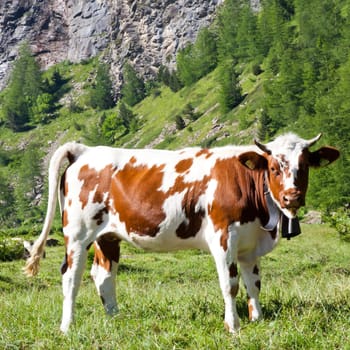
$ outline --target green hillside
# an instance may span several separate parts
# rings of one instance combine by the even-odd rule
[[[318,145],[329,144],[341,149],[342,158],[330,167],[311,174],[307,208],[321,209],[326,214],[350,202],[349,126],[350,64],[350,8],[345,0],[304,2],[300,0],[279,1],[265,0],[260,13],[253,12],[248,5],[249,1],[227,0],[219,11],[216,21],[211,28],[203,30],[196,41],[180,52],[177,58],[177,71],[167,72],[167,79],[158,76],[154,81],[145,81],[124,71],[124,84],[115,107],[111,108],[99,103],[107,96],[103,89],[108,77],[102,79],[104,55],[78,64],[63,62],[41,74],[28,54],[15,72],[9,85],[0,95],[0,222],[4,228],[30,226],[41,221],[45,210],[45,175],[50,155],[63,142],[75,140],[91,144],[106,144],[119,147],[142,148],[165,148],[172,149],[195,145],[210,147],[218,145],[252,143],[254,137],[266,141],[285,131],[293,131],[305,138],[312,138],[321,131],[324,135]],[[130,101],[130,96],[139,98],[137,103]]]

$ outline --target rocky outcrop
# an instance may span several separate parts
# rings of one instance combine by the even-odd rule
[[[112,70],[117,86],[120,82],[121,67],[126,60],[130,60],[139,72],[147,76],[154,74],[161,64],[173,65],[176,52],[187,43],[194,41],[200,28],[209,24],[213,20],[216,9],[224,0],[78,0],[2,0],[0,4],[0,88],[4,87],[12,63],[18,52],[18,48],[21,42],[27,41],[44,69],[63,60],[77,62],[94,56],[100,53],[112,64]]]

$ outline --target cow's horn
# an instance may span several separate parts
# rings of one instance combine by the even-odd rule
[[[254,139],[254,142],[258,148],[259,148],[263,151],[270,155],[271,153],[271,152],[267,147],[267,146],[259,142],[258,140]]]
[[[310,147],[314,144],[321,138],[322,134],[323,133],[319,133],[316,137],[307,141],[308,146],[306,147]]]

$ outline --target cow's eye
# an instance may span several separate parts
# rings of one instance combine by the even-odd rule
[[[278,176],[280,174],[279,170],[274,167],[271,167],[270,169],[271,173],[275,176]]]

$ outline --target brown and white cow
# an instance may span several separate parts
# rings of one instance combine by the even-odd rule
[[[61,267],[64,297],[61,330],[66,333],[73,318],[74,304],[85,265],[89,247],[94,243],[95,255],[91,273],[107,314],[113,314],[118,311],[116,299],[115,280],[120,254],[119,241],[124,240],[138,247],[155,251],[172,251],[181,249],[198,248],[210,252],[215,261],[225,305],[225,326],[232,333],[240,328],[235,299],[238,291],[238,264],[248,294],[249,318],[253,321],[261,317],[261,308],[259,304],[260,278],[259,258],[274,249],[279,237],[280,217],[294,218],[299,207],[305,204],[309,167],[316,167],[331,163],[338,158],[339,152],[331,147],[323,147],[316,151],[308,150],[322,135],[308,141],[293,134],[287,134],[263,146],[258,142],[253,146],[230,146],[210,149],[188,148],[176,151],[121,149],[106,147],[90,147],[77,143],[68,143],[60,147],[52,157],[49,170],[49,193],[47,213],[42,233],[33,248],[25,269],[28,275],[35,275],[38,271],[39,263],[54,216],[56,201],[56,192],[60,184],[60,203],[66,250],[65,260]],[[61,179],[59,174],[60,168],[66,160],[70,162]]]

